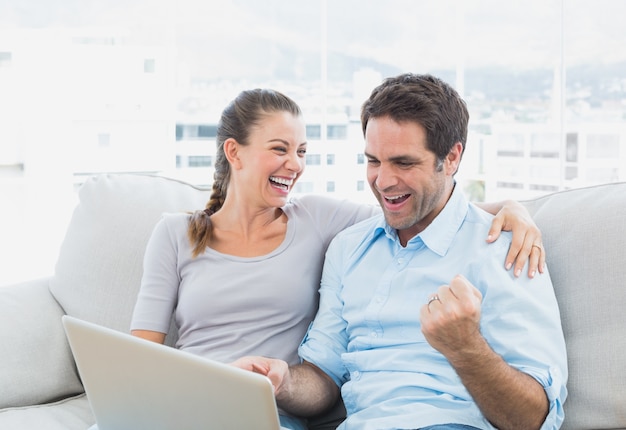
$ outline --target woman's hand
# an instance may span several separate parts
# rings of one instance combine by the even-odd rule
[[[509,270],[513,268],[515,277],[519,277],[527,260],[528,262],[528,275],[531,279],[538,272],[543,274],[545,265],[545,250],[543,246],[541,232],[530,215],[528,211],[521,203],[511,200],[502,202],[500,210],[496,213],[494,218],[487,238],[487,242],[491,243],[498,239],[501,231],[512,231],[512,241],[507,255],[505,261],[505,268]]]

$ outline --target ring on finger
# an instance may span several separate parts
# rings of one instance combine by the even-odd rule
[[[427,305],[430,305],[433,301],[438,300],[436,301],[441,301],[438,295],[436,294],[432,296],[428,299]]]

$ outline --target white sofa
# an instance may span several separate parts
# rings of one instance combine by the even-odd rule
[[[79,203],[75,210],[64,240],[53,277],[0,287],[0,429],[84,430],[94,421],[61,326],[61,315],[68,314],[123,331],[127,331],[140,281],[144,248],[152,229],[162,212],[186,211],[204,207],[210,192],[181,182],[156,176],[121,174],[97,176],[89,179],[79,190]],[[549,267],[560,305],[568,350],[570,377],[564,429],[626,429],[626,182],[561,192],[525,202],[543,232]]]

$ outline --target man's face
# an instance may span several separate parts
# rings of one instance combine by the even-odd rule
[[[368,160],[367,179],[374,194],[382,207],[386,221],[392,227],[397,229],[402,246],[429,225],[446,204],[453,187],[452,173],[456,171],[460,157],[455,155],[461,145],[457,144],[443,163],[438,163],[435,154],[427,149],[425,129],[418,123],[407,121],[399,123],[388,117],[370,118],[365,135],[365,154]]]

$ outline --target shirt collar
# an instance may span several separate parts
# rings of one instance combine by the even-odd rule
[[[441,256],[445,255],[468,212],[468,201],[455,182],[453,191],[448,201],[442,210],[426,229],[410,240],[407,244],[407,248],[418,246],[422,243],[426,245],[432,251]],[[383,233],[392,241],[398,241],[397,231],[386,223],[384,216],[381,215],[374,227],[371,238],[373,240]]]

